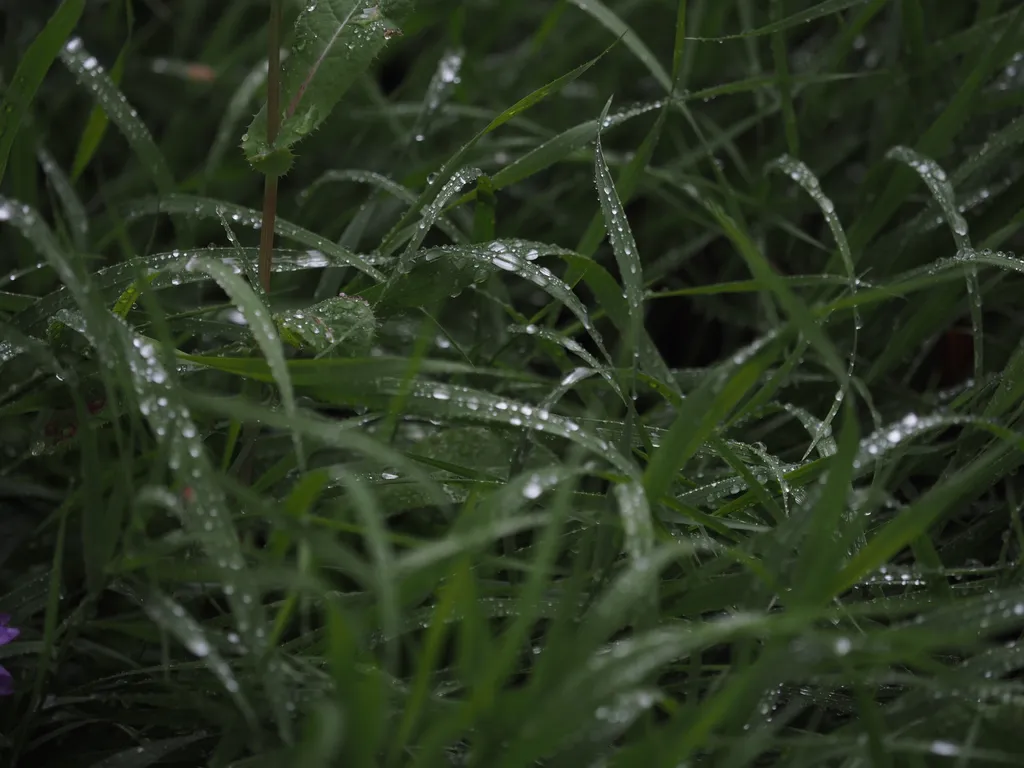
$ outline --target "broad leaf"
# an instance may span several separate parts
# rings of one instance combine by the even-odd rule
[[[367,353],[373,340],[376,325],[373,312],[367,300],[342,294],[301,310],[291,310],[273,315],[282,341],[301,349],[307,349],[317,356],[357,356]]]
[[[281,174],[290,167],[292,157],[290,148],[319,127],[345,92],[367,68],[384,47],[387,40],[399,32],[386,17],[380,4],[368,5],[360,0],[311,0],[296,19],[294,40],[282,71],[280,130],[272,146],[268,140],[266,103],[254,118],[242,141],[242,146],[248,160],[256,170]]]

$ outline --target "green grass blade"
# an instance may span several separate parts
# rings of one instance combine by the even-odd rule
[[[663,107],[663,102],[658,101],[635,106],[609,115],[604,123],[595,119],[580,124],[566,130],[529,151],[492,175],[492,182],[496,190],[504,188],[528,178],[552,166],[595,139],[599,130],[606,132],[634,118]],[[472,198],[468,195],[459,201],[460,203]]]
[[[958,252],[969,252],[972,248],[966,221],[959,211],[953,189],[944,170],[934,161],[906,147],[895,147],[886,154],[888,158],[897,160],[910,166],[925,182],[940,208],[952,233]],[[974,340],[973,347],[975,380],[981,380],[984,370],[981,290],[978,281],[977,269],[972,265],[967,268],[967,290],[970,301],[970,310]]]
[[[336,182],[350,181],[374,187],[393,196],[400,201],[409,205],[414,204],[417,198],[413,192],[389,178],[375,172],[355,169],[356,170],[327,170],[300,192],[298,199],[301,204],[305,204],[323,185]],[[448,219],[442,216],[436,219],[435,225],[456,243],[468,243],[467,236]]]
[[[21,60],[4,94],[3,102],[0,106],[0,182],[3,179],[12,147],[37,91],[50,68],[76,26],[85,8],[85,0],[63,0]]]
[[[614,183],[605,161],[599,132],[596,140],[594,173],[605,226],[625,289],[625,295],[630,322],[629,351],[632,357],[634,368],[633,392],[636,392],[635,374],[639,367],[640,345],[640,328],[643,322],[644,311],[643,307],[644,297],[642,267],[639,253]],[[600,118],[603,122],[611,105],[608,101]]]
[[[621,171],[614,187],[622,205],[627,204],[635,194],[660,139],[669,111],[663,107],[654,124],[629,162]],[[596,213],[577,247],[577,252],[586,256],[592,256],[597,249],[604,235],[601,216]],[[576,282],[570,278],[569,283]]]
[[[874,0],[824,0],[809,8],[750,31],[736,34],[716,37],[687,37],[689,41],[719,42],[771,35],[844,10],[871,2]]]
[[[68,41],[60,53],[60,59],[82,88],[90,94],[107,116],[118,128],[160,192],[166,194],[171,192],[175,185],[173,176],[162,153],[155,143],[148,129],[111,78],[97,60],[85,48],[81,38],[75,37]]]
[[[46,176],[59,200],[68,224],[68,228],[72,242],[77,249],[81,251],[85,250],[90,228],[89,218],[84,205],[75,190],[70,180],[47,149],[40,145],[37,149],[37,157]]]
[[[613,10],[599,0],[568,0],[574,5],[591,16],[610,31],[613,35],[623,43],[645,67],[666,92],[670,92],[672,88],[672,80],[661,64],[642,40]]]
[[[224,215],[233,223],[257,229],[261,226],[262,215],[254,209],[213,199],[179,194],[172,194],[161,197],[146,198],[126,205],[121,214],[128,220],[161,213],[176,214],[201,218],[219,218]],[[355,267],[376,280],[383,280],[383,275],[365,259],[304,228],[277,217],[275,221],[275,232],[282,237],[302,244],[323,254],[309,253],[314,258],[324,254],[340,263]],[[277,269],[277,258],[275,254],[275,269]]]
[[[396,277],[406,272],[416,252],[422,244],[429,231],[441,216],[447,203],[464,187],[475,181],[483,172],[476,168],[466,168],[458,171],[453,175],[438,192],[437,197],[428,205],[422,209],[420,221],[399,260],[392,278]]]
[[[233,93],[222,116],[205,162],[205,171],[207,179],[218,170],[223,161],[228,149],[233,143],[236,127],[250,111],[250,106],[262,87],[265,87],[268,75],[268,62],[264,59],[251,68]],[[288,52],[283,50],[281,54],[281,60],[286,61]]]
[[[144,745],[116,752],[108,757],[91,764],[90,768],[145,768],[162,761],[168,756],[180,750],[206,738],[206,734],[201,733],[147,741]]]
[[[108,123],[107,115],[101,107],[97,105],[93,109],[83,129],[72,164],[71,178],[76,181],[91,161],[105,134]],[[134,18],[131,2],[125,2],[127,17],[127,37],[110,72],[110,77],[114,86],[119,88],[122,80],[126,61],[131,49],[132,29],[134,25]]]
[[[848,532],[848,496],[857,465],[858,432],[852,407],[848,402],[835,453],[829,459],[828,474],[817,502],[809,516],[809,528],[796,574],[797,593],[793,603],[799,607],[812,608],[826,603],[835,596],[824,588],[833,581],[837,563],[842,561],[844,545],[851,541]]]
[[[212,277],[241,311],[268,365],[281,394],[284,408],[288,416],[293,419],[298,415],[294,392],[286,363],[282,342],[269,311],[249,285],[222,262],[202,257],[192,257],[181,266],[185,272],[200,272]],[[305,469],[305,455],[299,433],[292,433],[300,471]]]
[[[560,90],[578,78],[597,63],[608,52],[609,48],[594,58],[532,92],[502,112],[447,160],[415,203],[395,226],[383,244],[384,249],[391,247],[399,232],[411,223],[416,214],[453,175],[462,164],[465,157],[469,152],[482,138]]]
[[[800,156],[800,148],[799,135],[793,101],[793,95],[789,70],[788,53],[785,38],[785,30],[777,27],[772,34],[772,50],[779,92],[781,96],[782,114],[788,152],[795,156]],[[771,0],[771,9],[773,18],[777,18],[781,13],[783,2],[779,0]]]
[[[675,419],[651,459],[644,474],[644,485],[649,498],[658,500],[668,493],[676,478],[677,473],[722,423],[728,414],[750,390],[771,361],[771,356],[762,349],[755,349],[744,355],[735,356],[734,361],[708,376],[698,389],[687,396],[678,407]]]
[[[764,258],[747,234],[743,232],[732,218],[714,202],[704,200],[704,207],[711,213],[740,253],[754,277],[767,285],[802,334],[807,338],[822,357],[826,366],[835,377],[845,385],[847,378],[847,372],[834,347],[825,335],[806,306],[781,279]]]

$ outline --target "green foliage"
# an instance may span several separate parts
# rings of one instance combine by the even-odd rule
[[[5,85],[3,101],[0,105],[0,182],[4,177],[10,153],[36,92],[84,10],[85,0],[64,0],[21,59],[10,83]]]
[[[365,299],[343,295],[325,300],[307,309],[282,312],[273,316],[283,341],[297,348],[307,350],[318,356],[333,356],[337,355],[360,356],[368,354],[374,337],[375,321],[372,309]]]
[[[365,72],[385,46],[388,39],[401,33],[379,5],[368,5],[360,0],[311,0],[300,12],[295,24],[294,37],[281,77],[281,108],[279,132],[272,144],[267,138],[267,104],[257,113],[242,139],[242,149],[253,168],[267,175],[280,176],[287,172],[293,162],[292,147],[320,127],[341,97]]]
[[[19,634],[0,634],[0,661],[15,689],[0,701],[0,764],[70,768],[316,766],[789,766],[1020,765],[1024,499],[1024,363],[1018,286],[1024,275],[1024,9],[999,0],[569,0],[553,3],[433,0],[283,2],[281,135],[270,145],[263,106],[239,152],[228,151],[265,95],[269,5],[244,1],[65,3],[52,15],[38,3],[6,3],[0,177],[0,613]],[[256,170],[277,177],[273,293],[255,284],[263,223]]]

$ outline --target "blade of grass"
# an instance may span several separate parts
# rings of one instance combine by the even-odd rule
[[[10,83],[5,90],[3,102],[0,106],[0,182],[3,178],[12,147],[30,106],[40,85],[74,29],[85,8],[85,0],[63,0],[21,59]]]

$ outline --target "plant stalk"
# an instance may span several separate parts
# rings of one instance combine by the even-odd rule
[[[268,34],[267,122],[267,134],[268,144],[273,145],[278,133],[280,121],[280,42],[281,0],[271,0],[271,5]],[[270,290],[276,217],[278,176],[265,175],[265,183],[259,255],[259,277],[264,293],[269,294]]]

